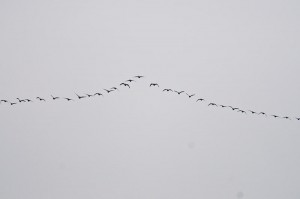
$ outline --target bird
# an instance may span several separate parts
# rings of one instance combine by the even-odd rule
[[[170,92],[168,91],[174,91],[171,89],[163,89],[163,92],[166,91]]]
[[[109,93],[113,91],[114,90],[110,90],[104,89],[107,93]]]
[[[69,98],[63,98],[66,99],[68,101],[75,101],[73,99]]]
[[[45,99],[38,97],[35,98],[41,101],[47,101]]]
[[[100,95],[103,96],[103,94],[99,93],[95,93],[94,96],[98,95],[99,97]]]
[[[7,103],[9,101],[5,100],[1,100],[1,102],[6,102]]]
[[[117,90],[118,90],[118,88],[114,87],[113,87],[110,89]]]
[[[152,83],[151,82],[150,87],[152,86],[156,86],[158,87],[160,86],[156,83]]]
[[[300,121],[300,118],[298,118],[296,117],[297,120]]]
[[[205,99],[201,98],[200,98],[196,100],[196,102],[201,101],[205,101]]]
[[[59,99],[59,97],[55,97],[51,95],[52,99],[55,100]]]
[[[219,106],[217,104],[213,103],[209,103],[208,106],[212,105],[213,106]]]
[[[223,108],[227,107],[228,106],[222,105],[218,105]]]
[[[184,91],[179,91],[181,92],[177,91],[174,90],[174,92],[175,92],[179,95],[182,93],[186,92]]]
[[[124,82],[134,82],[136,80],[129,79]]]
[[[257,114],[255,111],[249,110],[247,110],[253,114]]]
[[[194,94],[192,94],[190,95],[186,93],[186,95],[190,98],[194,96],[196,95]]]
[[[266,113],[262,112],[261,111],[258,115],[262,114],[263,115],[267,116]]]
[[[25,101],[29,102],[33,102],[33,101],[29,99],[25,99]]]
[[[89,97],[93,97],[95,95],[85,94]]]
[[[16,105],[18,103],[12,102],[10,102],[10,105]]]
[[[144,76],[137,75],[139,76],[135,76],[133,77],[139,78],[143,78]]]
[[[18,98],[15,99],[18,99],[19,103],[23,102],[27,102],[24,100],[22,100]]]
[[[286,119],[292,120],[289,118],[291,117],[286,116],[281,118]]]
[[[86,98],[86,96],[81,96],[76,93],[75,93],[79,100],[80,99]]]
[[[238,108],[234,108],[236,107],[229,106],[233,111],[236,110],[240,109]]]
[[[274,117],[274,118],[278,118],[280,116],[274,115],[270,115]]]
[[[130,88],[130,85],[126,83],[121,83],[120,85],[126,86]]]
[[[239,110],[237,111],[245,114],[247,113],[243,110]]]

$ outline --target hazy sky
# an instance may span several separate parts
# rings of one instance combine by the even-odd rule
[[[11,106],[0,103],[0,198],[7,199],[101,199],[197,199],[201,198],[212,199],[266,199],[300,199],[300,122],[260,116],[243,115],[218,108],[213,108],[182,95],[162,93],[162,88],[172,88],[185,91],[213,102],[285,116],[300,117],[300,56],[300,2],[295,0],[213,1],[186,0],[116,1],[64,0],[42,1],[0,0],[0,98],[15,102],[17,97],[34,99],[37,95],[46,98],[47,103],[37,102]],[[131,84],[132,88],[122,88],[111,95],[71,102],[50,100],[50,95],[75,98],[74,92],[81,94],[96,92],[119,84],[134,75],[145,75],[145,78]],[[151,82],[160,83],[160,88],[148,88]]]

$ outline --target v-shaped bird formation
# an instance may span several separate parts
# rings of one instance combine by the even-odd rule
[[[227,109],[234,112],[247,115],[248,113],[251,115],[262,116],[267,117],[271,117],[275,119],[294,120],[300,121],[300,117],[282,116],[275,114],[268,114],[262,111],[245,110],[235,106],[229,105],[217,104],[213,102],[209,102],[205,99],[201,97],[195,97],[198,96],[194,93],[190,94],[185,91],[181,90],[177,90],[169,88],[161,88],[158,83],[151,82],[148,87],[162,90],[163,93],[173,93],[177,96],[182,96],[185,94],[189,100],[195,100],[195,102],[206,103],[208,107],[214,107],[223,109]],[[131,83],[136,83],[140,79],[145,77],[141,75],[137,75],[119,84],[119,88],[116,86],[114,86],[109,89],[102,89],[106,92],[102,92],[79,94],[74,91],[74,96],[55,96],[51,94],[49,99],[42,97],[38,96],[35,98],[37,102],[46,103],[44,102],[50,101],[63,100],[67,102],[73,102],[76,100],[81,100],[85,98],[99,97],[103,97],[109,93],[119,91],[122,87],[127,89],[131,88]],[[2,105],[6,104],[12,106],[24,103],[33,103],[34,101],[33,99],[23,98],[25,99],[17,98],[13,101],[6,99],[0,99],[0,104]]]

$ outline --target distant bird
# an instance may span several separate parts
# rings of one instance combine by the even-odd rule
[[[224,105],[219,105],[220,107],[224,108],[228,107]]]
[[[98,95],[99,96],[103,96],[103,94],[99,93],[95,93],[94,96]]]
[[[134,82],[136,80],[129,79],[124,82]]]
[[[86,98],[86,96],[81,96],[76,93],[75,93],[79,100],[80,99]]]
[[[274,117],[274,118],[278,118],[280,116],[274,115],[270,115]]]
[[[262,114],[263,115],[267,116],[266,113],[262,112],[261,111],[258,115]]]
[[[156,83],[152,83],[151,82],[150,87],[152,86],[156,86],[158,87],[160,86]]]
[[[1,100],[1,102],[6,102],[7,103],[9,101],[5,100]]]
[[[55,97],[51,95],[52,99],[55,100],[59,99],[59,97]]]
[[[163,89],[163,93],[165,91],[169,92],[170,91],[174,91],[171,89]]]
[[[18,99],[19,103],[26,102],[26,100],[22,100],[18,98],[15,99]]]
[[[130,85],[125,83],[121,83],[120,85],[126,86],[130,88]]]
[[[10,102],[10,105],[16,105],[18,103],[12,102]]]
[[[47,101],[45,99],[38,97],[35,98],[41,101]]]
[[[107,93],[109,93],[113,91],[114,90],[110,90],[104,89]]]
[[[25,99],[25,101],[29,102],[33,102],[33,101],[29,99]]]
[[[89,97],[93,97],[95,95],[85,94]]]
[[[289,118],[291,117],[286,116],[281,118],[286,119],[292,120]]]
[[[238,108],[234,108],[236,107],[228,106],[234,111],[240,109]]]
[[[237,112],[240,112],[246,114],[246,111],[242,110],[238,110]]]
[[[73,99],[69,98],[63,98],[66,99],[68,101],[75,101]]]
[[[247,110],[253,114],[257,114],[255,111],[249,110]]]
[[[139,78],[143,78],[145,76],[141,76],[137,75],[139,76],[135,76],[133,77]]]
[[[297,120],[300,121],[300,118],[298,118],[296,117]]]
[[[209,105],[214,106],[219,106],[217,104],[213,103],[209,103],[208,106],[211,106]]]
[[[113,87],[110,89],[117,90],[118,90],[118,88],[114,87]]]
[[[196,102],[201,101],[205,101],[205,99],[201,98],[200,98],[196,100]]]
[[[192,94],[190,95],[186,93],[186,95],[190,98],[194,96],[196,95],[194,94]]]
[[[184,91],[179,91],[181,92],[177,91],[174,90],[174,92],[175,92],[179,95],[182,93],[184,93]]]

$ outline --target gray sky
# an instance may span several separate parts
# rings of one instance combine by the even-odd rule
[[[101,198],[118,199],[198,198],[217,199],[245,198],[266,199],[298,199],[300,195],[300,122],[238,114],[231,111],[208,107],[185,96],[162,93],[161,88],[172,88],[189,92],[213,102],[285,116],[300,117],[299,95],[300,5],[298,1],[232,1],[161,0],[141,1],[79,1],[40,1],[0,0],[0,98],[16,101],[16,97],[27,98],[43,97],[47,99],[46,103],[36,102],[13,106],[0,104],[0,198],[11,199],[60,199]],[[52,102],[49,94],[75,98],[74,92],[82,94],[96,92],[114,86],[131,77],[139,74],[147,76],[132,85],[131,89],[126,88],[102,98],[87,99],[70,103],[63,101]],[[148,88],[151,82],[160,83],[160,88]]]

